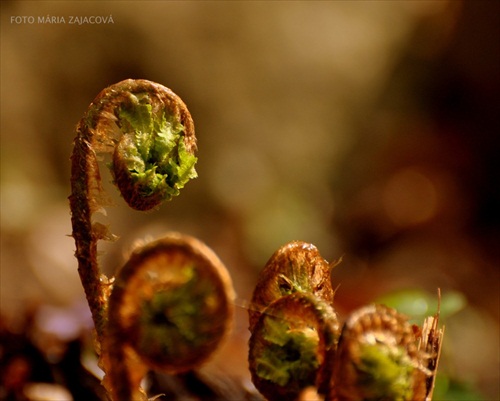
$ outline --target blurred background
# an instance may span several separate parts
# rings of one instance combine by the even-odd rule
[[[145,78],[168,86],[185,101],[194,119],[199,149],[198,178],[190,182],[178,197],[151,214],[130,211],[112,186],[107,189],[117,205],[108,209],[108,222],[120,241],[101,244],[103,270],[112,275],[136,240],[175,230],[196,236],[214,249],[231,273],[238,296],[234,333],[223,351],[204,369],[230,373],[250,389],[246,360],[248,335],[246,309],[259,271],[277,248],[293,239],[313,242],[328,261],[343,260],[332,272],[338,309],[342,315],[366,303],[383,301],[406,311],[414,320],[435,313],[438,287],[442,295],[442,317],[446,333],[435,400],[499,400],[499,306],[500,226],[499,155],[500,3],[493,1],[442,1],[223,2],[115,1],[1,1],[1,252],[0,309],[2,394],[29,382],[61,383],[56,373],[69,353],[71,340],[87,338],[92,325],[76,269],[68,203],[70,159],[75,126],[92,100],[103,88],[126,78]],[[71,17],[102,16],[102,24],[70,23]],[[76,401],[84,391],[66,377],[65,385]],[[39,366],[51,366],[51,373],[40,374]],[[34,17],[18,24],[16,17]]]

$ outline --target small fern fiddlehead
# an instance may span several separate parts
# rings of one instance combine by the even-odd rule
[[[131,257],[117,275],[109,302],[109,326],[106,339],[111,361],[131,360],[131,364],[119,363],[112,367],[109,379],[117,400],[133,399],[142,378],[141,366],[173,373],[182,372],[196,368],[210,356],[228,332],[232,318],[234,296],[229,275],[221,261],[208,247],[195,238],[175,233],[171,233],[134,251]]]
[[[400,314],[396,310],[380,305],[368,305],[352,313],[344,324],[337,351],[334,373],[332,377],[331,388],[333,393],[330,398],[337,401],[384,399],[393,401],[422,400],[425,389],[425,374],[421,369],[421,355],[418,351],[416,339],[412,327],[408,322],[406,317]]]
[[[332,305],[334,293],[331,283],[331,267],[322,257],[314,245],[300,241],[294,241],[283,246],[273,254],[261,272],[255,288],[249,310],[249,318],[251,335],[249,343],[249,364],[253,382],[259,391],[269,400],[296,399],[305,388],[313,385],[324,395],[327,389],[339,333],[339,321]]]
[[[330,384],[330,392],[326,401],[348,401],[384,399],[390,401],[431,401],[444,328],[438,329],[439,313],[435,316],[426,318],[422,329],[408,322],[408,318],[395,310],[382,305],[367,305],[351,313],[344,324],[335,357],[334,369]]]

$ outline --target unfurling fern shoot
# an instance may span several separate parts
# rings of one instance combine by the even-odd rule
[[[120,361],[127,357],[135,363],[128,366],[124,364],[111,367],[110,380],[117,400],[131,399],[141,380],[140,367],[153,368],[172,373],[183,372],[194,369],[209,358],[228,332],[232,319],[233,303],[233,292],[230,278],[225,267],[212,250],[195,238],[175,233],[171,233],[136,250],[117,275],[109,303],[109,326],[106,338],[111,361]]]
[[[195,164],[196,140],[192,118],[183,101],[167,87],[145,80],[133,80],[129,79],[110,86],[101,92],[90,105],[77,126],[71,162],[71,188],[70,203],[72,224],[78,262],[78,269],[96,327],[98,337],[102,335],[105,322],[107,298],[109,287],[101,275],[97,262],[97,241],[103,239],[109,239],[113,237],[106,226],[92,220],[93,214],[107,206],[102,187],[98,161],[108,154],[112,155],[112,173],[123,197],[133,209],[146,210],[156,207],[165,199],[177,194],[190,178],[196,177]]]
[[[249,310],[249,318],[251,335],[249,343],[249,364],[253,382],[259,391],[269,400],[296,399],[303,390],[311,386],[316,387],[323,394],[327,392],[329,379],[332,372],[334,356],[339,333],[339,324],[337,315],[332,306],[334,293],[331,283],[331,267],[322,257],[314,245],[301,241],[293,241],[283,246],[273,254],[261,272],[253,295]]]
[[[102,187],[99,161],[108,156],[112,177],[123,198],[131,208],[143,211],[157,208],[162,202],[176,196],[188,181],[197,176],[195,168],[197,147],[193,121],[185,103],[168,88],[150,81],[129,79],[110,86],[102,91],[93,101],[77,126],[71,162],[71,191],[70,200],[72,232],[75,241],[78,270],[95,324],[100,367],[106,372],[103,383],[112,401],[145,400],[147,395],[138,387],[142,377],[149,368],[160,368],[172,372],[183,371],[194,368],[209,357],[224,336],[231,318],[232,287],[229,277],[223,265],[207,247],[193,238],[176,234],[172,234],[135,251],[118,276],[115,283],[102,274],[98,265],[97,244],[99,240],[114,238],[107,227],[93,219],[94,213],[103,210],[107,203]]]

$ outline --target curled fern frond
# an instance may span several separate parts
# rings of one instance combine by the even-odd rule
[[[106,226],[93,220],[93,214],[103,209],[108,203],[103,191],[98,161],[107,154],[112,156],[111,168],[115,183],[129,206],[138,210],[148,210],[158,206],[161,202],[175,196],[188,180],[196,176],[195,165],[196,140],[192,118],[183,101],[169,89],[152,81],[127,79],[102,90],[90,105],[77,126],[71,161],[71,194],[69,198],[72,217],[73,236],[76,244],[76,254],[79,264],[78,269],[99,337],[102,333],[106,318],[106,288],[98,281],[101,275],[97,263],[97,240],[114,238]]]
[[[147,367],[155,362],[142,363],[148,356],[135,351],[128,342],[120,350],[113,348],[107,337],[110,329],[108,303],[114,283],[100,272],[97,256],[97,241],[114,239],[107,226],[95,220],[92,216],[109,204],[102,186],[99,161],[108,159],[114,181],[126,203],[132,208],[138,210],[149,210],[157,207],[162,202],[176,196],[190,179],[196,177],[195,164],[197,160],[195,153],[197,149],[192,118],[186,106],[180,98],[168,88],[150,81],[128,79],[106,88],[95,98],[78,124],[71,159],[71,193],[69,197],[71,213],[72,231],[76,246],[75,255],[78,261],[78,270],[96,329],[96,348],[100,356],[99,364],[105,373],[104,385],[113,401],[121,401],[129,399],[146,399],[139,385]],[[125,384],[129,395],[122,398],[120,391],[123,386],[109,375],[126,370],[129,374],[128,365],[136,362],[137,368],[127,377],[137,386],[132,390]],[[121,334],[128,338],[132,336],[144,344],[148,343],[148,334],[128,327]],[[152,305],[160,304],[173,295],[165,290],[168,295],[156,296],[149,300]],[[155,307],[139,311],[154,321]],[[116,283],[116,294],[124,290],[124,283],[121,277]],[[212,349],[212,343],[207,339],[205,354]],[[150,284],[149,291],[162,293],[162,288],[153,288]],[[162,327],[159,333],[172,334]],[[164,366],[166,362],[159,361],[158,365]],[[151,342],[152,353],[156,344]],[[147,299],[142,299],[144,305],[148,304]],[[184,361],[186,366],[194,361]],[[208,312],[206,308],[199,313]],[[221,318],[227,317],[221,312]]]
[[[424,401],[426,389],[425,383],[426,373],[422,367],[423,355],[418,349],[414,329],[409,323],[406,317],[395,310],[381,305],[368,305],[352,313],[348,318],[343,327],[336,354],[334,371],[331,380],[331,389],[330,400],[341,401],[368,400],[382,399],[390,401]]]
[[[336,313],[330,305],[313,295],[302,292],[296,292],[289,295],[284,296],[273,302],[261,315],[253,329],[249,344],[249,364],[253,382],[259,391],[269,400],[296,399],[303,390],[311,386],[317,387],[322,394],[326,391],[331,373],[338,336],[339,325]]]
[[[174,373],[195,369],[212,355],[228,332],[232,321],[234,295],[230,278],[225,267],[211,249],[195,238],[175,233],[171,233],[133,252],[132,256],[118,273],[109,302],[109,322],[107,338],[111,361],[123,361],[125,356],[133,362],[133,370],[137,369],[138,362],[149,369],[156,369]],[[114,365],[111,375],[112,387],[120,389],[117,399],[129,399],[132,393],[130,389],[137,388],[141,381],[133,383],[134,373],[129,370],[124,372]],[[132,383],[124,386],[127,381]]]
[[[269,400],[296,399],[308,387],[316,387],[320,393],[325,394],[327,390],[340,329],[337,315],[332,306],[334,294],[331,282],[331,266],[321,255],[314,245],[301,241],[293,241],[283,246],[273,254],[260,273],[252,298],[249,310],[249,319],[251,336],[249,343],[249,364],[253,382],[259,391]]]

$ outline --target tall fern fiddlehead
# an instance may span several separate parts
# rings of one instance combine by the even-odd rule
[[[194,169],[196,145],[193,121],[187,108],[180,98],[169,89],[159,84],[144,80],[132,80],[128,79],[113,85],[103,90],[93,101],[77,126],[71,162],[71,191],[70,200],[71,216],[80,276],[90,307],[98,335],[101,336],[106,313],[107,283],[102,278],[97,263],[97,240],[113,238],[105,225],[93,221],[92,217],[95,212],[103,209],[106,203],[102,188],[98,162],[106,154],[112,154],[112,172],[120,192],[129,205],[135,209],[146,210],[158,206],[161,201],[175,195],[189,179],[197,176]],[[167,165],[174,173],[168,175]]]
[[[196,177],[195,164],[196,139],[191,115],[182,100],[168,88],[150,81],[129,79],[106,88],[95,98],[77,126],[71,162],[71,194],[69,198],[78,269],[95,325],[101,366],[105,373],[104,384],[112,400],[145,399],[144,393],[138,389],[141,377],[148,368],[165,368],[171,371],[182,371],[193,368],[208,357],[225,333],[230,316],[231,283],[223,265],[208,248],[193,238],[173,234],[135,251],[118,276],[115,284],[100,272],[97,257],[97,245],[99,240],[114,238],[107,227],[94,219],[93,215],[108,205],[103,191],[98,162],[108,156],[112,177],[126,203],[134,209],[143,211],[156,208],[164,201],[176,196],[190,179]],[[161,341],[152,339],[161,334]],[[116,373],[127,373],[122,378]]]

